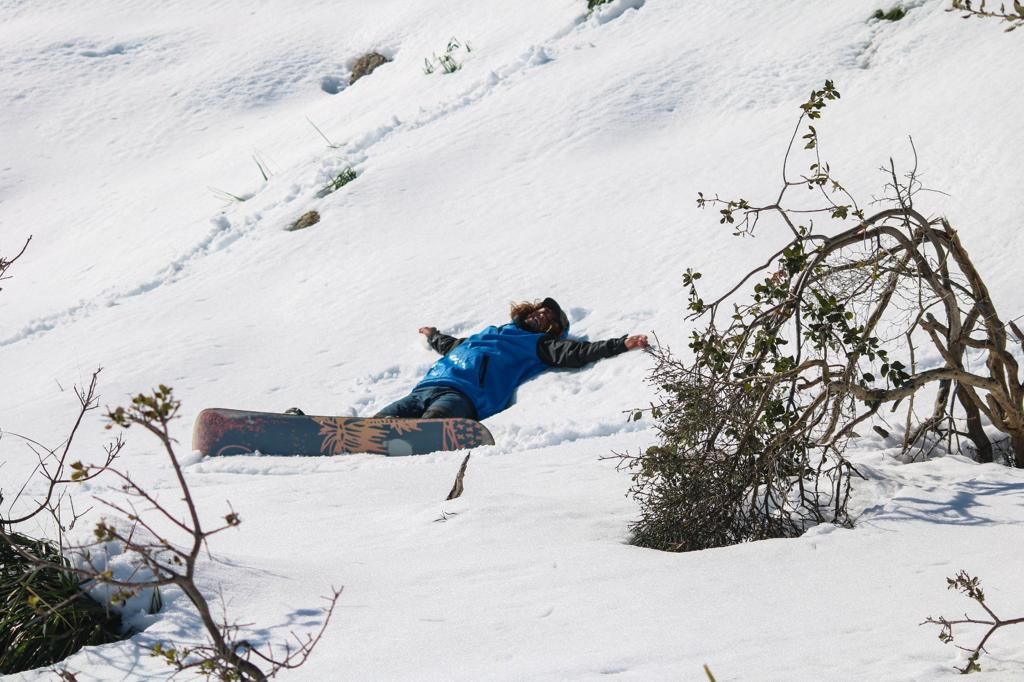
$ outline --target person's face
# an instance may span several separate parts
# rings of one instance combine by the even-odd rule
[[[558,326],[559,321],[555,312],[546,307],[540,307],[525,317],[525,322],[527,327],[532,331],[543,332]]]

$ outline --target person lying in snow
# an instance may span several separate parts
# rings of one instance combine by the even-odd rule
[[[449,418],[458,417],[483,420],[509,407],[518,386],[550,368],[578,368],[597,360],[614,356],[629,350],[649,347],[646,335],[624,336],[597,342],[576,341],[566,338],[569,328],[568,318],[554,299],[546,298],[540,302],[512,304],[510,322],[501,326],[491,326],[466,338],[457,338],[441,333],[434,327],[419,328],[432,348],[445,356],[434,364],[409,395],[383,408],[374,417],[423,418]]]

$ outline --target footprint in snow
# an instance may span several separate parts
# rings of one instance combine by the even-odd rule
[[[580,322],[592,312],[591,309],[580,307],[570,307],[568,311],[568,315],[570,322],[574,324]]]
[[[331,95],[336,95],[343,91],[347,85],[346,80],[340,77],[331,75],[322,76],[320,86],[322,91]]]
[[[131,49],[137,46],[127,46],[124,44],[116,44],[105,49],[98,50],[92,49],[83,50],[79,52],[80,56],[91,58],[103,58],[113,56],[124,55]]]
[[[364,384],[374,384],[393,380],[397,378],[401,375],[401,367],[397,365],[393,365],[382,370],[367,375],[364,380],[357,380],[357,383]]]

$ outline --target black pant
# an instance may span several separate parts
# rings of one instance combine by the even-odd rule
[[[378,412],[374,417],[423,418],[464,418],[475,419],[476,411],[470,400],[462,393],[453,388],[442,386],[428,386],[414,389],[409,395],[390,404]]]

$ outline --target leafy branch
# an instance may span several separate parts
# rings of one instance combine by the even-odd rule
[[[955,577],[947,578],[947,589],[957,590],[981,607],[988,617],[974,618],[965,614],[963,619],[950,620],[942,616],[935,618],[929,616],[922,624],[941,625],[939,639],[945,643],[954,643],[954,626],[965,625],[984,625],[989,627],[975,647],[964,647],[957,645],[961,649],[969,653],[967,662],[963,668],[955,668],[963,674],[982,671],[978,661],[990,637],[1000,628],[1024,623],[1024,617],[1005,619],[1000,618],[987,604],[985,595],[980,585],[980,579],[969,575],[966,571],[960,570]]]
[[[976,9],[972,0],[951,0],[951,7],[947,8],[946,12],[962,12],[961,17],[965,19],[975,17],[995,18],[1010,24],[1004,31],[1008,32],[1012,31],[1024,24],[1024,5],[1018,0],[1013,0],[1012,5],[1013,12],[1007,11],[1005,3],[1000,3],[999,11],[993,11],[986,8],[987,0],[981,0]]]

